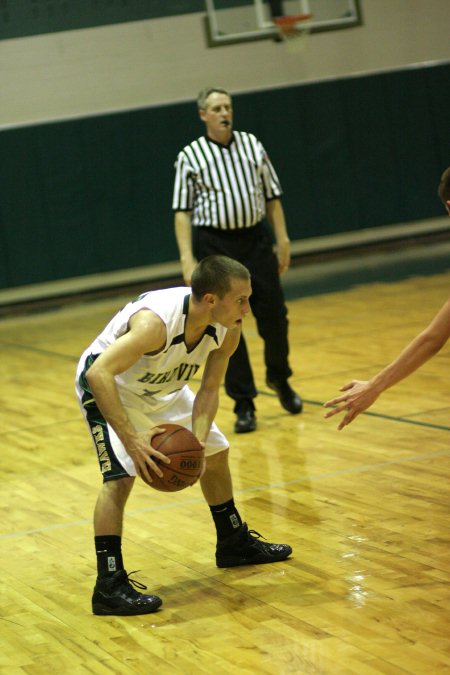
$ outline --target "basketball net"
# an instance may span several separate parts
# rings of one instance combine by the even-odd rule
[[[297,15],[290,15],[277,17],[273,20],[277,30],[277,40],[284,43],[286,50],[291,53],[297,53],[303,50],[306,46],[307,38],[310,34],[312,29],[312,14],[301,14]]]

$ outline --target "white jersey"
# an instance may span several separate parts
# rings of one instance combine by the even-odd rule
[[[212,350],[219,348],[223,342],[227,329],[219,324],[208,325],[203,336],[193,349],[188,350],[185,341],[185,327],[191,295],[191,289],[186,287],[178,287],[169,289],[146,292],[128,304],[116,314],[100,334],[85,351],[80,360],[77,373],[77,380],[84,373],[96,357],[127,332],[130,318],[140,310],[147,309],[158,315],[165,324],[167,333],[166,342],[162,350],[154,355],[144,355],[129,369],[115,377],[121,399],[124,403],[137,396],[151,406],[164,405],[193,378]]]

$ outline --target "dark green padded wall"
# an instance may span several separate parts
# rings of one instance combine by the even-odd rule
[[[436,186],[443,168],[450,165],[450,95],[449,88],[450,64],[428,68],[415,69],[313,84],[241,96],[236,103],[239,121],[244,115],[251,129],[264,140],[283,183],[288,220],[293,239],[361,229],[442,215],[442,207],[436,197]]]
[[[71,121],[1,131],[0,137],[0,288],[4,288],[175,260],[178,256],[174,235],[171,202],[175,158],[179,149],[202,132],[194,101],[192,102]],[[285,192],[284,202],[290,233],[293,240],[444,215],[435,191],[441,171],[450,164],[449,125],[450,96],[448,84],[450,72],[449,64],[237,95],[235,99],[235,127],[252,131],[263,141],[280,176]]]
[[[0,152],[4,160],[0,165],[1,202],[0,209],[2,235],[5,242],[7,286],[12,286],[125,268],[176,259],[172,228],[171,193],[177,148],[186,143],[186,120],[190,119],[191,136],[199,131],[195,123],[195,107],[185,105],[153,109],[6,131],[0,134]]]
[[[195,12],[201,12],[205,10],[204,0],[0,0],[0,39],[4,39],[90,27],[169,16],[180,15]]]

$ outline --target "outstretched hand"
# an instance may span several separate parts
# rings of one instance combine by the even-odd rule
[[[340,391],[348,392],[344,394],[328,401],[323,404],[325,408],[333,408],[324,415],[325,418],[329,418],[337,414],[345,411],[345,415],[338,425],[338,430],[342,430],[346,426],[352,422],[359,414],[371,406],[378,397],[380,392],[376,391],[373,385],[367,381],[353,380],[340,388]]]

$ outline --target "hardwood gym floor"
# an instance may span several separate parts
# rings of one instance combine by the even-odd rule
[[[142,617],[94,617],[90,612],[90,598],[96,574],[91,519],[100,479],[95,457],[73,394],[74,370],[79,354],[126,298],[85,301],[0,321],[0,424],[2,429],[0,566],[2,582],[0,628],[1,643],[0,670],[9,674],[88,673],[102,674],[215,675],[350,675],[428,675],[450,673],[449,444],[449,395],[450,345],[405,382],[386,393],[374,407],[343,432],[336,432],[337,419],[324,421],[322,403],[349,379],[368,377],[393,357],[427,323],[449,295],[450,270],[431,265],[394,278],[350,276],[349,283],[322,283],[332,268],[293,270],[286,282],[289,301],[291,357],[295,372],[292,382],[306,400],[304,412],[297,417],[283,413],[275,396],[264,386],[262,346],[251,317],[245,329],[260,390],[257,433],[235,436],[231,401],[223,393],[217,422],[229,437],[236,501],[248,524],[272,541],[289,542],[295,550],[290,560],[274,565],[219,570],[214,565],[214,527],[198,486],[170,496],[137,483],[129,502],[125,521],[124,552],[127,569],[164,599],[162,611]],[[305,296],[307,283],[316,293]]]

